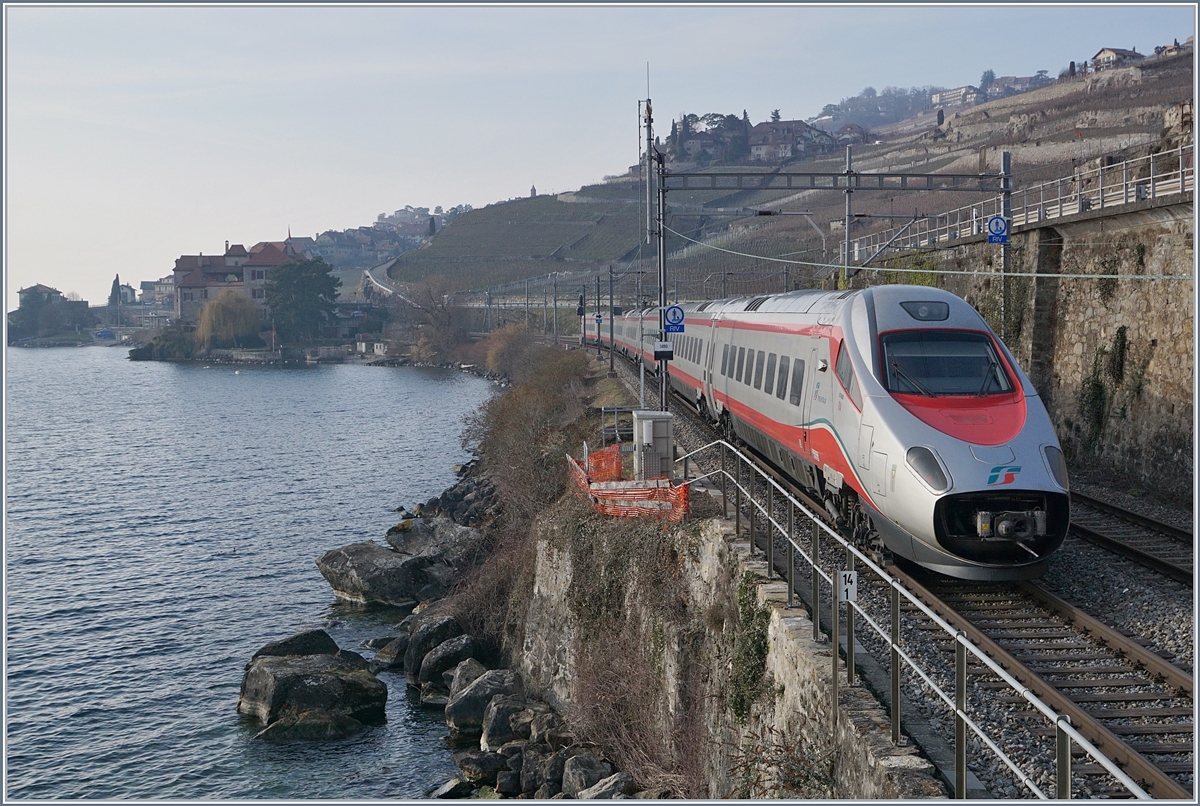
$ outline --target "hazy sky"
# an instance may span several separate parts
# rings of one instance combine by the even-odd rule
[[[975,84],[986,68],[1002,75],[1052,74],[1109,46],[1144,52],[1194,33],[1194,5],[1174,5],[672,6],[66,7],[7,5],[5,10],[5,233],[6,309],[16,308],[16,289],[38,282],[103,303],[115,274],[134,285],[169,274],[179,254],[220,254],[226,239],[249,246],[258,241],[364,225],[402,206],[477,205],[538,192],[568,191],[626,169],[638,159],[638,101],[647,94],[647,61],[658,132],[664,136],[680,112],[747,113],[756,124],[778,107],[785,118],[805,118],[866,87]]]

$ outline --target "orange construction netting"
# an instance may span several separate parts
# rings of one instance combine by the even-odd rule
[[[621,445],[618,443],[606,448],[589,453],[587,471],[588,479],[593,482],[620,481],[623,477],[622,457],[620,451]]]
[[[620,517],[656,517],[672,523],[680,522],[690,511],[689,485],[674,485],[669,479],[663,478],[640,481],[621,481],[620,444],[588,455],[592,471],[590,478],[581,462],[571,457],[567,457],[574,476],[582,492],[589,496],[594,508],[602,514]]]

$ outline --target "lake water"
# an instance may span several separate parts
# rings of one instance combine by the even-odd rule
[[[367,637],[392,634],[397,612],[339,604],[313,561],[330,548],[371,538],[381,541],[399,506],[426,500],[454,482],[453,465],[469,458],[459,444],[463,418],[493,393],[491,383],[456,371],[340,365],[287,368],[129,362],[124,349],[92,347],[82,349],[6,350],[6,486],[5,571],[7,662],[7,798],[362,799],[419,797],[456,771],[441,738],[448,732],[439,712],[422,710],[406,693],[402,675],[380,674],[389,687],[386,724],[340,742],[274,745],[250,740],[259,727],[240,721],[235,709],[245,662],[262,645],[308,627],[324,627],[341,646],[359,651]]]

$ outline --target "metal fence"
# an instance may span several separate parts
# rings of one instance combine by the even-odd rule
[[[1010,230],[1094,210],[1100,210],[1139,201],[1151,200],[1192,191],[1194,186],[1193,146],[1189,144],[1170,151],[1078,171],[1072,176],[1050,181],[1013,191]],[[1002,195],[851,240],[851,262],[867,260],[886,245],[893,250],[913,249],[938,245],[962,238],[986,234],[987,218],[1002,214]]]
[[[749,509],[749,533],[752,537],[758,529],[765,531],[768,578],[774,573],[774,535],[779,535],[787,542],[787,581],[789,607],[796,589],[796,556],[809,566],[814,640],[820,640],[821,584],[829,586],[831,641],[833,648],[832,693],[834,722],[838,717],[838,659],[840,603],[837,598],[838,579],[821,567],[821,540],[828,540],[845,550],[846,571],[860,566],[890,590],[891,625],[881,625],[857,602],[845,602],[847,685],[852,685],[854,677],[855,622],[859,617],[890,650],[892,743],[900,743],[900,688],[902,666],[910,669],[953,715],[955,727],[955,798],[966,798],[968,730],[1037,798],[1070,799],[1072,742],[1116,779],[1134,798],[1151,800],[1151,796],[1069,724],[1069,717],[1059,714],[908,591],[895,579],[831,528],[732,445],[720,439],[681,457],[687,477],[688,462],[705,455],[712,462],[719,451],[720,468],[690,479],[691,484],[703,478],[718,477],[721,484],[723,515],[728,517],[730,491],[734,498],[735,528],[740,535],[744,505]],[[1054,729],[1056,738],[1056,791],[1052,796],[1043,791],[1026,771],[967,712],[968,655],[1003,681]],[[900,615],[902,599],[931,620],[955,642],[955,690],[946,690],[933,679],[935,670],[923,668],[901,645]],[[804,519],[808,519],[810,533],[805,540],[801,535]],[[782,523],[777,516],[781,508],[787,509]]]

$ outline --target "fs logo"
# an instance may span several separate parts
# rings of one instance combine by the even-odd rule
[[[1012,466],[1000,465],[992,468],[991,473],[987,482],[987,486],[1005,485],[1013,483],[1017,474],[1021,471],[1021,466]]]

